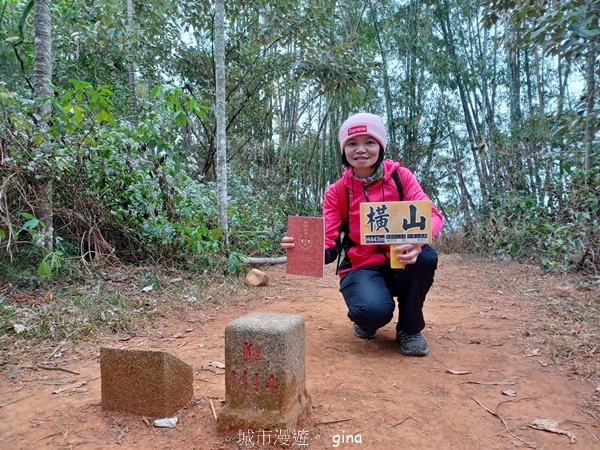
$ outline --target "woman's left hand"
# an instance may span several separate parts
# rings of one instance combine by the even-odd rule
[[[393,247],[392,249],[391,256],[394,257],[395,256],[400,263],[407,264],[414,264],[418,257],[421,252],[421,244],[402,244]]]

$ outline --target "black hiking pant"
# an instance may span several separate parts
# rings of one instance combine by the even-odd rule
[[[404,269],[391,269],[388,263],[377,266],[359,268],[343,275],[340,280],[340,289],[348,308],[348,317],[365,331],[374,331],[386,325],[394,318],[395,303],[393,297],[397,297],[399,312],[399,317],[396,327],[396,333],[403,331],[407,334],[417,334],[425,327],[425,323],[422,309],[427,294],[434,281],[434,275],[437,268],[438,256],[436,251],[428,245],[424,245],[415,264],[407,264]]]

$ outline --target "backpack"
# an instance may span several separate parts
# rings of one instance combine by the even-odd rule
[[[342,252],[346,253],[347,250],[356,244],[349,238],[349,208],[350,202],[349,191],[343,182],[343,178],[341,178],[336,181],[335,185],[337,193],[338,205],[342,219],[342,223],[339,229],[340,235],[339,242],[338,244],[340,248],[337,261],[336,274],[338,274]],[[397,169],[392,174],[399,196],[399,201],[403,201],[404,199],[403,187]],[[345,203],[340,199],[345,198]]]

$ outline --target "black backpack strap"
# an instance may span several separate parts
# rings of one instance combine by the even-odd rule
[[[341,256],[343,252],[346,258],[345,252],[346,254],[347,249],[351,247],[352,243],[349,236],[349,216],[350,200],[349,191],[347,187],[343,186],[345,193],[345,203],[340,209],[343,215],[342,219],[342,223],[339,229],[341,239],[339,243],[338,255],[336,267],[336,275],[338,274],[341,261]],[[343,201],[338,197],[338,205]],[[341,189],[338,189],[338,195],[339,195]]]
[[[396,185],[398,193],[399,193],[399,201],[403,201],[404,199],[403,187],[400,179],[399,172],[400,171],[396,170],[392,173],[392,177]]]

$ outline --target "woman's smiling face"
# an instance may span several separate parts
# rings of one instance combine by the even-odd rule
[[[380,145],[376,139],[369,135],[361,135],[350,138],[346,143],[344,149],[347,161],[353,167],[355,175],[362,178],[372,175],[375,171],[374,167],[379,157]]]

